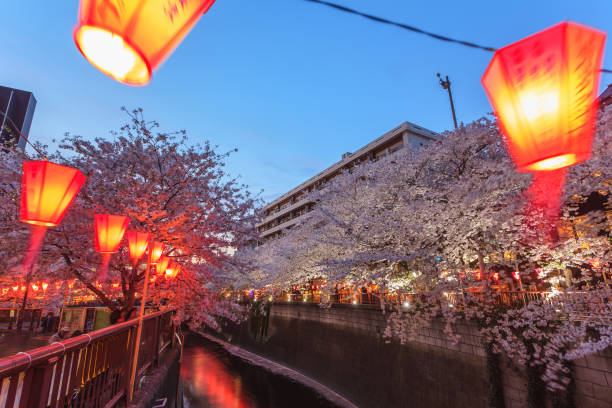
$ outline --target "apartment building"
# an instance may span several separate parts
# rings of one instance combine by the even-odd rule
[[[0,86],[0,143],[10,143],[16,145],[20,150],[24,151],[26,146],[26,139],[21,137],[20,133],[28,138],[31,125],[36,105],[36,100],[34,96],[31,92]]]
[[[314,203],[308,199],[308,193],[320,187],[340,173],[344,169],[350,168],[356,164],[368,161],[373,161],[407,147],[413,149],[418,149],[422,146],[437,139],[438,135],[434,132],[409,122],[405,122],[352,153],[343,153],[341,160],[271,202],[264,207],[264,218],[257,226],[261,238],[266,239],[281,236],[282,232],[296,224],[301,216],[312,209]]]

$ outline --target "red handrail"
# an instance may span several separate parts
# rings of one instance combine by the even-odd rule
[[[138,318],[88,333],[69,339],[0,359],[0,382],[9,379],[7,395],[4,407],[54,407],[90,405],[112,407],[126,395],[129,387],[129,372],[134,354],[136,329],[138,325]],[[143,319],[143,332],[149,334],[141,339],[141,355],[137,369],[138,374],[151,364],[156,364],[160,352],[172,341],[173,329],[171,321],[172,309],[146,315]]]

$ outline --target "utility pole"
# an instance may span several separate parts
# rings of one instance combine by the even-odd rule
[[[439,78],[440,84],[442,88],[447,90],[449,95],[450,104],[453,118],[455,130],[458,128],[457,123],[454,105],[452,95],[451,87],[451,83],[447,75],[445,80],[441,79],[440,73],[437,73],[437,77]]]

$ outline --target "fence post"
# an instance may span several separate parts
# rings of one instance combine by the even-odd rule
[[[34,408],[43,408],[47,407],[47,400],[48,400],[54,364],[58,361],[58,357],[54,357],[42,365],[34,367],[30,384],[30,390],[22,389],[20,405],[23,407]]]
[[[154,354],[154,358],[153,367],[157,367],[159,363],[159,340],[161,328],[161,323],[162,315],[160,315],[156,317],[155,329]]]
[[[137,326],[135,326],[130,329],[129,340],[128,353],[128,358],[126,362],[128,365],[127,375],[125,379],[126,398],[129,402],[129,398],[132,394],[133,390],[130,389],[132,384],[131,382],[131,378],[133,370],[137,370],[137,362],[133,365],[131,359],[138,358],[135,354],[136,348],[136,338]]]

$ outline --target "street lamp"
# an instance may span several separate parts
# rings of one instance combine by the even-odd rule
[[[571,22],[563,22],[501,49],[497,50],[482,78],[482,83],[498,118],[499,124],[510,154],[520,172],[550,171],[570,166],[586,160],[591,156],[591,147],[597,110],[596,102],[605,37],[603,32]]]
[[[215,0],[147,0],[81,0],[80,4],[78,24],[74,31],[74,40],[79,50],[90,63],[107,75],[122,83],[130,85],[146,85],[154,72],[178,45],[200,18],[211,7]]]

